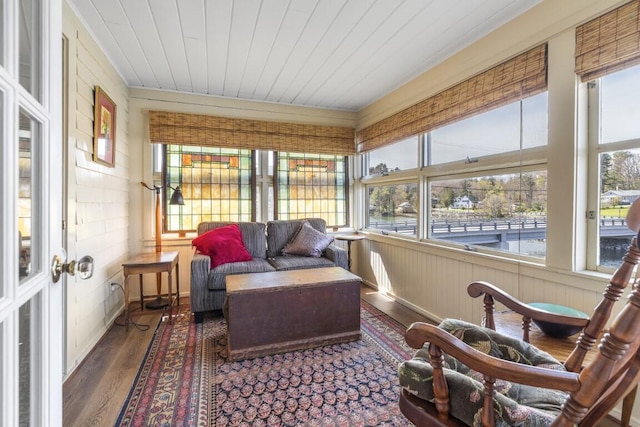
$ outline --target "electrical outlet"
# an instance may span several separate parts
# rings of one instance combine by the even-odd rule
[[[117,283],[112,283],[111,282],[110,287],[111,292],[114,292],[119,286],[119,284]]]

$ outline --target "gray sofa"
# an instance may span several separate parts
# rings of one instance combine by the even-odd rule
[[[301,225],[302,221],[308,221],[311,226],[322,233],[326,233],[326,224],[324,220],[319,218],[311,218],[303,220],[271,221],[267,223],[251,222],[203,222],[198,225],[197,233],[200,235],[210,230],[231,224],[237,224],[242,232],[243,243],[252,257],[251,261],[234,262],[220,265],[212,269],[210,257],[196,252],[191,263],[191,276],[190,293],[191,309],[195,316],[196,323],[202,323],[204,312],[222,309],[226,295],[226,276],[232,274],[257,273],[275,271],[302,269],[337,266],[347,269],[348,262],[347,253],[344,249],[332,244],[327,247],[321,257],[312,257],[283,255],[282,250],[295,236]]]

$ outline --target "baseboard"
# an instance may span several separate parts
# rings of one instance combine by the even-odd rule
[[[440,323],[443,319],[439,316],[438,316],[395,295],[387,292],[381,291],[377,285],[364,279],[362,279],[365,285],[374,289],[387,297],[392,299],[402,305],[430,319],[436,323]]]

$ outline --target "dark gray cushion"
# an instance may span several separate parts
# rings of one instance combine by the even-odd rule
[[[275,271],[275,269],[266,259],[254,259],[250,261],[237,262],[224,264],[218,266],[209,271],[207,286],[209,290],[226,289],[226,276],[232,274],[237,274],[258,273]]]
[[[344,268],[344,269],[348,269],[348,255],[347,251],[340,247],[330,244],[325,250],[323,256],[327,258],[333,262],[336,266]]]
[[[303,221],[302,225],[295,237],[283,248],[283,255],[292,255],[312,257],[320,257],[325,249],[333,242],[334,238],[316,230],[310,225],[308,221]]]
[[[332,261],[327,258],[322,257],[318,258],[314,257],[292,256],[282,256],[268,259],[269,263],[277,270],[281,271],[288,270],[304,269],[324,267],[334,267],[335,265]]]
[[[326,223],[324,219],[320,218],[307,218],[309,219],[291,220],[287,220],[269,221],[266,226],[267,238],[267,257],[271,258],[282,255],[282,251],[287,244],[294,238],[302,225],[303,221],[308,221],[313,228],[322,233],[326,233]]]

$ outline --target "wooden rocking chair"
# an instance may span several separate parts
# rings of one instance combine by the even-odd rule
[[[640,357],[637,353],[640,346],[640,290],[635,285],[624,308],[613,321],[609,330],[603,334],[615,303],[624,292],[640,259],[640,252],[634,238],[621,265],[613,275],[599,303],[589,319],[554,314],[525,304],[486,282],[475,282],[469,285],[468,292],[473,298],[484,294],[486,328],[447,318],[438,326],[418,322],[410,326],[405,335],[405,340],[410,346],[419,350],[413,358],[402,363],[399,369],[400,383],[403,388],[400,398],[400,409],[406,417],[418,426],[508,425],[555,426],[593,426],[606,415],[620,399],[636,386],[640,373]],[[584,327],[574,349],[563,364],[528,342],[532,319]],[[520,340],[495,332],[494,304],[495,300],[522,316],[523,335]],[[601,342],[596,351],[593,347],[601,336]],[[585,358],[591,349],[590,361],[585,363]]]

